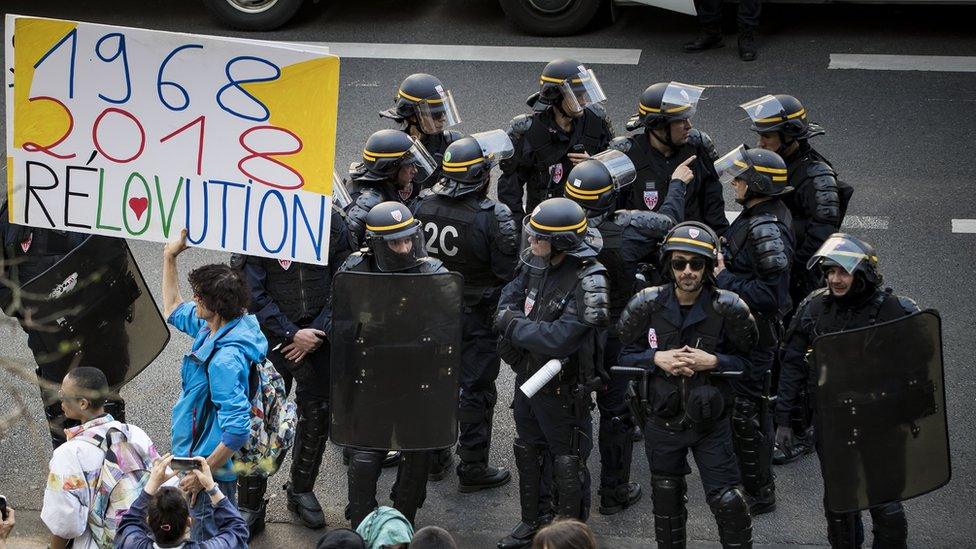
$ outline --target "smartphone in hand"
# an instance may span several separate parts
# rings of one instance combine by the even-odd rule
[[[6,496],[0,494],[0,520],[6,521],[8,517],[8,511],[7,506],[8,504]]]
[[[173,457],[170,463],[170,468],[178,472],[184,472],[196,469],[200,469],[200,463],[196,458],[190,457]]]

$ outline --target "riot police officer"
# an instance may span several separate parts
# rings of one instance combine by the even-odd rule
[[[85,358],[78,350],[66,353],[62,349],[51,348],[43,333],[56,331],[54,327],[44,326],[41,320],[28,318],[17,293],[24,285],[56,264],[88,238],[100,239],[114,248],[124,248],[124,241],[78,233],[11,224],[8,218],[8,205],[5,200],[0,207],[0,274],[8,283],[0,284],[0,308],[7,314],[16,318],[28,336],[27,343],[38,364],[37,374],[42,383],[40,389],[54,449],[66,441],[64,429],[78,425],[77,421],[66,418],[55,387],[60,384],[68,370],[76,366],[92,366],[104,371],[111,387],[122,383],[127,365],[120,364],[125,360],[121,352],[111,357],[112,363],[100,360],[79,362]],[[125,422],[125,402],[117,393],[109,397],[105,405],[106,411],[119,421]]]
[[[396,121],[407,134],[419,140],[434,160],[435,171],[419,181],[422,188],[428,188],[438,181],[441,172],[439,167],[447,147],[453,142],[462,137],[462,133],[448,129],[462,122],[451,91],[445,88],[439,79],[431,75],[423,73],[416,73],[408,76],[399,85],[393,107],[380,112],[380,116]]]
[[[749,352],[755,343],[756,327],[747,305],[732,292],[716,288],[712,268],[716,265],[720,246],[718,236],[704,224],[692,221],[676,225],[667,235],[661,248],[662,262],[672,283],[643,289],[628,302],[617,326],[624,346],[620,356],[620,365],[643,372],[638,391],[637,413],[645,414],[645,445],[651,472],[653,507],[657,545],[662,548],[684,548],[686,543],[688,450],[694,454],[707,500],[716,520],[723,547],[752,547],[752,522],[731,443],[732,434],[728,418],[731,388],[726,376],[738,376],[750,369]]]
[[[684,213],[684,186],[694,177],[687,161],[673,173],[666,203],[656,212],[640,210],[614,210],[621,189],[626,189],[635,177],[634,165],[626,155],[616,150],[608,150],[582,162],[570,171],[565,188],[565,196],[584,208],[588,218],[590,245],[598,250],[597,260],[606,267],[610,284],[610,326],[604,354],[604,369],[607,373],[616,362],[621,347],[614,325],[627,302],[636,290],[634,285],[638,262],[656,251],[663,238],[676,222],[680,222]],[[601,460],[600,493],[600,514],[615,514],[635,504],[642,496],[640,484],[629,481],[635,429],[640,428],[628,412],[624,397],[627,383],[627,377],[611,374],[609,382],[597,392],[597,403],[600,413],[598,441]]]
[[[459,407],[458,467],[459,492],[472,492],[505,484],[511,479],[508,470],[488,465],[494,407],[498,397],[495,384],[500,364],[496,349],[496,337],[491,328],[491,316],[495,310],[502,286],[513,278],[517,252],[518,229],[508,207],[487,197],[491,169],[513,152],[512,142],[503,130],[494,130],[462,138],[450,144],[444,154],[443,179],[423,194],[414,214],[423,226],[429,256],[442,260],[447,268],[464,276],[464,312]],[[450,453],[436,453],[432,465],[432,480],[440,476],[450,463]]]
[[[543,201],[523,223],[520,265],[516,278],[503,289],[494,326],[500,335],[499,354],[516,372],[516,389],[512,405],[517,435],[513,445],[520,486],[521,521],[497,546],[501,548],[528,547],[537,531],[556,515],[585,520],[589,515],[590,477],[586,462],[592,447],[591,392],[601,381],[603,343],[608,319],[608,284],[604,267],[596,260],[596,251],[586,244],[587,220],[583,209],[571,200],[559,197]],[[530,397],[522,387],[541,369],[549,371],[551,378]],[[554,359],[559,371],[549,370]]]
[[[712,164],[718,157],[710,137],[705,132],[692,127],[691,121],[704,88],[676,82],[664,82],[654,84],[645,89],[638,100],[638,111],[628,122],[626,127],[630,132],[642,128],[644,132],[616,138],[610,144],[610,148],[626,153],[636,166],[637,176],[629,192],[621,194],[620,208],[658,211],[666,199],[672,174],[677,167],[692,157],[697,158],[690,165],[695,177],[686,190],[684,219],[704,222],[721,236],[728,226],[722,189]]]
[[[795,441],[789,421],[792,410],[802,405],[801,394],[804,389],[812,396],[816,394],[818,377],[807,364],[807,358],[817,336],[862,328],[900,318],[919,311],[913,301],[884,288],[876,251],[871,245],[852,235],[839,233],[830,236],[808,262],[808,268],[825,276],[827,287],[815,290],[797,307],[783,344],[781,372],[776,410],[777,421],[776,440],[783,448],[789,448]],[[874,534],[873,546],[877,548],[906,547],[907,522],[901,502],[894,502],[870,508]],[[860,512],[848,513],[835,513],[828,510],[824,502],[830,546],[837,548],[857,548],[862,544],[864,535]],[[862,484],[867,480],[867,491],[872,490],[873,474],[865,470],[865,476],[856,480]],[[839,365],[846,368],[858,368],[857,363]],[[818,440],[817,451],[821,453],[821,445]],[[881,478],[881,483],[895,480]]]
[[[367,140],[362,153],[362,162],[350,169],[350,196],[352,203],[347,210],[347,221],[354,245],[358,249],[364,241],[365,217],[374,206],[385,201],[396,201],[412,206],[419,197],[420,189],[419,181],[425,180],[435,169],[434,161],[422,144],[402,131],[387,129],[375,132]]]
[[[231,264],[242,270],[251,291],[250,311],[257,317],[269,344],[268,358],[284,379],[289,393],[294,383],[298,417],[289,483],[287,487],[287,505],[306,527],[316,529],[326,526],[323,510],[313,491],[328,436],[329,420],[329,345],[327,339],[328,302],[333,274],[351,251],[349,232],[338,206],[332,205],[328,265],[318,265],[254,256],[232,255]],[[238,506],[248,525],[251,539],[263,530],[267,502],[264,498],[267,487],[267,478],[260,476],[238,476]]]
[[[772,417],[768,402],[772,372],[782,331],[782,320],[792,307],[789,295],[789,276],[794,246],[791,214],[779,197],[792,191],[787,182],[787,170],[784,162],[776,153],[762,149],[749,149],[739,146],[714,163],[720,180],[734,187],[737,202],[745,208],[726,232],[726,247],[715,270],[718,287],[735,292],[746,302],[755,317],[759,334],[758,341],[751,358],[752,368],[744,378],[733,383],[736,392],[732,419],[735,447],[753,516],[775,509],[775,488],[771,466],[773,443]]]
[[[809,139],[826,133],[820,125],[808,122],[807,110],[795,97],[783,94],[763,96],[740,106],[750,116],[752,130],[759,134],[757,146],[778,153],[787,164],[789,185],[795,190],[782,198],[792,214],[795,244],[795,255],[790,276],[790,293],[793,304],[798,304],[812,291],[822,285],[822,280],[805,267],[814,253],[832,233],[839,231],[853,189],[837,180],[835,171],[829,161],[809,145]],[[774,463],[789,463],[813,451],[813,437],[809,415],[799,414],[792,418],[794,433],[793,452],[787,453],[777,446],[774,451]]]
[[[366,230],[366,248],[351,254],[340,267],[339,272],[399,273],[438,273],[448,272],[441,261],[427,256],[420,223],[415,219],[407,206],[400,202],[387,201],[374,206],[364,219]],[[386,451],[353,448],[347,473],[348,483],[348,503],[346,515],[354,528],[377,507],[376,494],[377,483]],[[391,494],[395,508],[412,522],[426,497],[426,487],[431,451],[404,451],[398,465],[398,475]]]
[[[515,146],[515,155],[501,163],[503,174],[498,183],[498,199],[507,205],[518,219],[530,212],[543,200],[561,195],[564,183],[571,168],[589,156],[606,149],[614,134],[603,105],[606,98],[594,72],[575,60],[557,59],[546,65],[540,77],[540,91],[529,97],[527,103],[533,110],[533,114],[522,114],[512,119],[509,134]],[[526,204],[523,210],[523,186]]]

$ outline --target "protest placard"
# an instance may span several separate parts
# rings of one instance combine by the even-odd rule
[[[194,246],[304,262],[323,263],[327,260],[340,60],[317,47],[156,31],[59,20],[7,15],[5,42],[8,80],[13,79],[7,94],[7,190],[9,217],[13,223],[142,240],[168,241],[186,227]]]

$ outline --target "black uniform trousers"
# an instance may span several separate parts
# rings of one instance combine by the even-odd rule
[[[698,20],[701,25],[721,25],[722,21],[722,0],[698,0],[695,2],[698,12]],[[752,27],[756,27],[759,25],[762,0],[739,0],[737,16],[737,21],[740,25]]]
[[[581,516],[574,518],[586,519],[589,513],[591,489],[591,478],[586,464],[592,449],[592,419],[590,411],[591,403],[589,396],[583,399],[575,399],[569,386],[556,386],[557,380],[551,381],[530,399],[518,388],[530,377],[520,373],[516,378],[514,399],[512,405],[517,437],[525,444],[536,447],[546,456],[543,461],[548,464],[559,456],[575,456],[579,459],[581,476]],[[541,500],[545,505],[539,505],[543,515],[551,496],[559,497],[558,493],[552,494],[555,484],[552,478],[552,466],[544,466]]]
[[[691,473],[687,460],[687,452],[691,450],[698,468],[706,497],[710,499],[720,494],[730,487],[740,484],[740,474],[733,447],[732,435],[730,423],[726,418],[716,421],[714,425],[704,430],[687,429],[682,431],[673,431],[656,425],[653,419],[649,419],[644,427],[645,441],[645,448],[652,475],[675,477],[683,477]]]
[[[489,317],[495,308],[495,304],[486,299],[473,306],[466,307],[463,315],[459,404],[458,415],[459,426],[458,453],[463,464],[487,464],[491,439],[493,414],[497,399],[496,380],[499,374],[500,362],[497,352],[497,335],[493,333]]]
[[[616,364],[622,345],[616,334],[610,333],[607,339],[604,356],[605,371],[611,374],[607,385],[597,392],[596,399],[600,415],[598,442],[601,460],[600,490],[611,490],[629,482],[633,447],[633,434],[635,426],[626,402],[626,391],[631,377],[612,373],[611,368]]]

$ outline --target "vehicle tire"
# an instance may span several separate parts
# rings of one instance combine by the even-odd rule
[[[601,5],[600,0],[499,0],[503,10],[516,27],[530,34],[545,36],[557,36],[573,34],[583,29],[594,17]]]
[[[223,24],[239,30],[254,31],[267,31],[275,29],[283,25],[293,17],[301,7],[304,0],[203,0],[205,6],[215,19]]]

